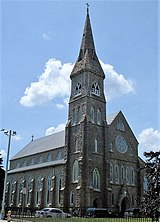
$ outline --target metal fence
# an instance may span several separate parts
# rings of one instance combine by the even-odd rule
[[[131,217],[126,217],[118,215],[108,217],[103,220],[103,221],[114,222],[151,222],[155,221],[156,222],[160,222],[160,215],[145,216],[141,214]],[[10,209],[12,213],[12,218],[19,219],[24,218],[34,218],[35,216],[36,210],[40,210],[37,208],[24,208],[24,209],[21,207],[9,207],[5,208],[5,217]],[[72,217],[68,221],[76,221],[76,218],[80,218],[86,222],[88,221],[86,217],[85,216],[86,209],[80,209],[82,210],[77,209],[77,213],[73,213],[72,214],[69,209],[65,211],[66,210],[62,209],[63,210],[66,212],[71,213],[71,215]],[[94,222],[97,222],[101,220],[102,219],[97,218],[94,218]],[[60,221],[61,221],[60,217],[59,220]],[[77,221],[79,222],[79,220]],[[72,219],[73,217],[73,220]]]

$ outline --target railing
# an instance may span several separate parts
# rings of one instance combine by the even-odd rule
[[[103,220],[110,222],[147,222],[154,222],[152,221],[160,222],[160,214],[152,216],[154,217],[144,216],[141,214],[137,215],[133,215],[132,217],[123,216],[123,217],[117,214],[113,215],[108,216],[106,219]],[[36,210],[41,210],[37,208],[24,208],[22,213],[22,207],[9,207],[5,208],[5,215],[7,215],[7,213],[10,209],[12,213],[12,218],[21,218],[23,212],[23,217],[26,218],[30,217],[35,217]],[[67,212],[71,214],[72,218],[85,218],[85,219],[85,222],[87,222],[87,217],[86,219],[85,216],[86,209],[80,209],[78,208],[73,211],[70,210],[72,209],[64,209],[60,208],[65,212]],[[73,220],[68,220],[71,221]],[[97,221],[96,219],[95,222]]]

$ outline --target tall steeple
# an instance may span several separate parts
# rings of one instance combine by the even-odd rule
[[[74,75],[74,74],[78,72],[86,69],[86,70],[94,72],[99,75],[101,75],[104,79],[105,77],[105,76],[96,54],[95,46],[94,45],[94,41],[92,33],[92,31],[89,14],[89,9],[87,4],[87,12],[85,24],[83,34],[80,50],[78,58],[71,73],[71,80]]]

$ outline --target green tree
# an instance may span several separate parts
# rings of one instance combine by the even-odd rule
[[[0,208],[1,210],[1,206],[3,193],[4,182],[5,172],[3,168],[3,164],[2,166],[3,162],[2,153],[0,150]]]
[[[0,168],[2,168],[3,160],[2,156],[2,152],[0,150]]]
[[[144,169],[146,174],[147,182],[147,189],[144,194],[145,195],[141,198],[140,205],[141,209],[144,214],[147,215],[151,216],[153,221],[155,220],[158,221],[158,218],[160,210],[160,150],[159,152],[155,152],[151,151],[152,152],[145,152],[144,155],[147,159]]]

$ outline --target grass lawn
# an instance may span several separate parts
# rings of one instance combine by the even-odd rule
[[[60,218],[27,218],[29,219],[24,218],[23,220],[23,222],[151,222],[151,219],[149,218],[68,218],[64,219]],[[22,220],[20,219],[15,219],[12,221],[21,222],[22,222]],[[159,220],[160,222],[160,219]]]

